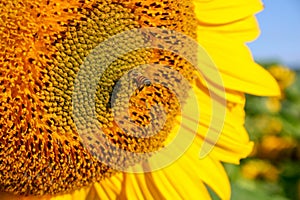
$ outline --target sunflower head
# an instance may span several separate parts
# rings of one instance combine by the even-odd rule
[[[56,1],[16,1],[6,3],[0,2],[0,12],[6,24],[1,24],[1,62],[3,66],[0,70],[1,76],[1,111],[0,131],[2,139],[1,164],[1,188],[6,191],[22,194],[52,194],[75,189],[110,176],[115,171],[98,160],[105,160],[117,162],[125,167],[132,165],[146,156],[138,156],[131,159],[119,159],[119,150],[143,154],[163,148],[166,140],[174,125],[174,118],[180,113],[178,100],[175,93],[162,84],[152,83],[163,78],[174,84],[182,85],[178,76],[165,72],[169,68],[181,74],[183,78],[191,81],[194,76],[194,69],[182,56],[163,50],[163,43],[160,49],[144,48],[128,51],[145,42],[141,37],[126,36],[120,43],[105,43],[114,52],[122,51],[126,53],[114,58],[112,52],[103,52],[103,43],[109,38],[119,33],[145,27],[154,27],[179,31],[196,39],[196,19],[191,1],[180,2],[122,1],[74,1],[70,2]],[[145,76],[145,71],[139,71],[134,68],[150,63],[162,65],[164,69],[152,69],[151,77]],[[90,113],[86,106],[90,99],[94,103],[91,112],[96,116],[95,121],[90,121],[86,118]],[[181,96],[187,96],[188,87],[181,88]],[[94,126],[101,129],[101,136],[94,134]],[[117,122],[113,119],[117,116],[121,116],[125,112],[129,112]],[[87,96],[92,87],[94,96]],[[166,113],[162,120],[161,112]],[[176,42],[168,38],[169,43]]]

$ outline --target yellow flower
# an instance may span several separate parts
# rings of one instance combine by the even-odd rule
[[[269,181],[274,182],[278,180],[279,172],[279,170],[274,166],[268,162],[263,160],[251,160],[242,166],[241,170],[244,177],[250,179],[261,179]]]
[[[253,126],[253,130],[254,130],[262,134],[263,135],[275,135],[279,134],[282,130],[283,129],[283,125],[281,119],[277,117],[266,115],[259,115],[255,117],[254,116],[252,123],[253,123],[251,129]]]
[[[297,143],[293,138],[289,137],[282,137],[270,135],[271,136],[266,136],[262,138],[262,141],[258,144],[257,149],[257,156],[263,158],[265,158],[273,160],[280,160],[290,158],[297,147]]]
[[[276,80],[278,83],[281,90],[283,90],[290,86],[291,85],[295,82],[296,76],[295,72],[294,72],[288,68],[284,66],[280,65],[274,65],[269,68],[268,69],[268,70],[271,74]]]
[[[1,148],[0,155],[0,179],[1,199],[127,199],[211,199],[205,187],[210,186],[222,199],[230,199],[230,184],[221,162],[236,163],[250,153],[253,145],[249,140],[248,135],[244,128],[244,114],[245,93],[260,95],[280,95],[274,79],[262,68],[255,63],[245,43],[254,40],[259,33],[254,14],[262,9],[261,2],[254,0],[245,2],[240,0],[226,1],[219,0],[211,1],[120,1],[114,0],[80,1],[28,1],[14,0],[7,2],[0,2],[0,14],[1,18],[0,31],[1,38],[0,45],[0,84],[1,97],[0,112],[1,116],[0,123]],[[172,30],[182,33],[198,41],[215,63],[220,73],[223,84],[210,77],[196,75],[193,66],[179,55],[159,49],[139,49],[117,58],[99,80],[95,100],[95,111],[99,125],[103,130],[106,139],[120,149],[136,153],[151,152],[162,148],[177,129],[183,128],[186,136],[193,135],[192,127],[198,126],[196,137],[192,144],[180,158],[170,165],[157,171],[139,174],[126,172],[119,172],[99,160],[94,150],[101,147],[93,135],[87,135],[88,146],[84,145],[74,121],[76,117],[87,132],[91,124],[82,117],[86,111],[78,109],[79,116],[72,116],[73,106],[72,97],[78,79],[87,82],[89,78],[80,79],[81,66],[89,62],[96,66],[112,58],[105,54],[99,60],[87,59],[90,54],[95,55],[92,50],[112,36],[125,31],[144,27],[153,27]],[[147,138],[138,138],[126,135],[114,122],[110,104],[117,81],[128,71],[139,65],[149,63],[165,65],[178,72],[190,83],[199,105],[191,104],[192,98],[186,98],[188,113],[193,113],[197,106],[202,115],[192,118],[182,115],[182,124],[178,123],[179,103],[174,94],[161,85],[147,83],[147,77],[136,75],[126,83],[131,85],[136,82],[139,88],[130,100],[130,116],[135,124],[145,127],[152,119],[148,107],[158,104],[164,107],[168,112],[165,125],[157,135]],[[203,158],[199,158],[200,147],[206,147],[215,145],[205,134],[210,130],[216,137],[221,124],[222,133],[213,149]],[[221,90],[224,84],[226,91],[226,103],[218,93],[212,94],[208,88],[210,84]],[[226,110],[225,116],[212,112],[212,95],[217,101],[217,106]],[[119,159],[111,155],[117,151],[107,152],[105,148],[99,156],[105,159]],[[139,156],[131,159],[118,161],[126,166],[139,161]],[[153,78],[167,77],[171,80],[178,80],[160,70]],[[123,48],[130,47],[132,38],[128,37]],[[129,95],[121,90],[117,94],[122,99]],[[143,160],[142,168],[147,169],[148,160]],[[179,91],[183,98],[187,96],[184,89]],[[211,124],[211,119],[217,115],[217,122]],[[92,67],[86,74],[96,73]],[[172,38],[166,38],[172,45]],[[153,121],[159,124],[160,118]],[[119,44],[111,43],[112,47]],[[90,89],[84,86],[83,90]]]
[[[268,110],[272,113],[278,113],[280,111],[281,107],[281,103],[280,98],[274,97],[269,97],[268,99],[267,97],[265,103]]]

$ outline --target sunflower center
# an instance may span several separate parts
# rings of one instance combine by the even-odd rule
[[[0,170],[1,190],[13,192],[20,194],[33,194],[38,195],[48,193],[53,194],[64,191],[68,191],[108,177],[115,171],[101,161],[101,159],[117,159],[118,153],[115,149],[105,149],[95,133],[89,132],[82,137],[77,130],[81,128],[88,128],[88,124],[83,117],[77,116],[80,124],[75,124],[73,115],[74,109],[72,100],[76,78],[83,82],[89,82],[89,76],[78,77],[81,66],[85,64],[85,59],[98,45],[112,36],[125,31],[146,27],[155,27],[179,31],[191,37],[196,38],[196,23],[192,3],[188,1],[100,1],[96,3],[77,2],[78,6],[65,8],[59,15],[74,15],[74,19],[70,18],[67,23],[57,22],[65,29],[50,43],[54,50],[43,56],[47,62],[42,63],[43,69],[37,68],[37,72],[33,71],[32,74],[40,74],[39,80],[32,82],[39,85],[40,90],[32,91],[20,101],[24,101],[28,106],[18,106],[18,110],[25,114],[23,119],[11,117],[3,118],[0,125],[1,135],[6,135],[1,143],[1,148],[5,149],[0,155]],[[166,73],[162,70],[157,70],[150,79],[141,72],[132,73],[136,67],[147,64],[158,64],[178,72],[188,80],[192,80],[194,71],[193,67],[183,58],[179,55],[159,49],[150,49],[144,48],[127,53],[116,59],[103,72],[97,83],[95,94],[95,114],[97,121],[103,132],[104,138],[116,147],[126,151],[139,153],[152,152],[163,147],[166,140],[174,125],[174,117],[180,113],[180,106],[175,94],[164,85],[155,83],[156,78],[165,77],[169,80],[175,80],[176,76]],[[2,88],[1,111],[6,116],[13,111],[12,105],[9,100],[12,93]],[[117,160],[124,165],[129,166],[145,158],[141,157],[135,157],[131,159]],[[97,65],[101,71],[101,59],[94,59],[89,65],[93,71]],[[124,108],[128,108],[128,115],[116,122],[115,118],[118,113],[124,113]],[[159,116],[154,115],[162,111],[166,112],[163,125]],[[29,58],[30,64],[36,64],[35,59]],[[85,112],[86,108],[82,107],[78,112]],[[32,98],[34,91],[39,99]],[[129,39],[124,47],[131,44]],[[125,126],[129,121],[133,126]],[[142,138],[135,133],[143,133]],[[118,104],[115,110],[111,107]],[[14,87],[12,91],[18,92]],[[125,76],[125,80],[119,81]]]

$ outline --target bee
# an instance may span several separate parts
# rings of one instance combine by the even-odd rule
[[[144,86],[150,86],[152,84],[150,80],[146,77],[141,74],[142,73],[134,72],[133,74],[132,72],[133,78],[135,82],[138,87],[138,88],[142,88]]]

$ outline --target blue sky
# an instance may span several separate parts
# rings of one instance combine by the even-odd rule
[[[291,67],[300,67],[300,0],[263,0],[265,7],[264,11],[263,11],[257,15],[258,20],[260,24],[261,32],[261,36],[255,41],[249,45],[253,53],[255,59],[259,61],[274,60],[280,61],[280,62]]]

